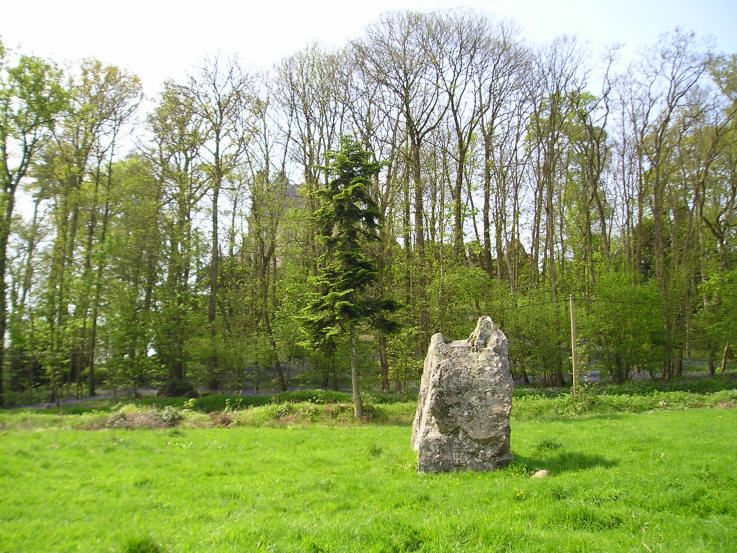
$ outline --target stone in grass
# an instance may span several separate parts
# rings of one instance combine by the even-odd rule
[[[417,411],[413,426],[412,441],[413,448],[418,451],[418,472],[442,472],[468,470],[479,471],[490,471],[507,465],[511,460],[509,421],[513,383],[509,370],[508,351],[508,340],[502,331],[494,325],[490,317],[480,317],[476,328],[467,340],[449,341],[439,332],[432,337],[424,365]]]
[[[544,470],[539,470],[532,474],[530,478],[541,479],[550,476],[550,472],[548,470],[542,469]]]

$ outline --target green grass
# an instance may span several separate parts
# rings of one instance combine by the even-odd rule
[[[416,454],[410,449],[410,430],[407,426],[178,428],[159,430],[3,430],[0,436],[0,552],[178,552],[273,551],[477,552],[646,551],[711,552],[729,550],[737,541],[737,409],[702,409],[555,420],[513,420],[512,444],[516,459],[509,468],[495,473],[416,474]],[[529,473],[541,467],[552,471],[551,478],[530,480]]]

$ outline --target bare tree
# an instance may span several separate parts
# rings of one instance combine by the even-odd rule
[[[414,195],[414,243],[418,272],[416,287],[419,307],[419,325],[423,336],[420,349],[424,349],[429,338],[429,320],[425,296],[426,277],[425,272],[425,236],[421,150],[424,140],[442,122],[447,109],[446,96],[438,85],[440,81],[439,68],[427,55],[431,42],[431,28],[438,21],[438,16],[412,12],[403,12],[385,15],[379,24],[369,27],[364,38],[353,43],[353,49],[357,64],[377,82],[390,91],[396,106],[402,115],[409,145],[408,160]],[[405,243],[404,248],[410,248],[410,244]]]
[[[221,256],[219,238],[219,200],[224,183],[242,162],[253,126],[250,120],[250,107],[252,103],[251,78],[243,72],[237,59],[213,57],[204,62],[197,75],[191,77],[187,88],[193,100],[193,108],[204,122],[204,131],[207,137],[202,146],[201,160],[207,176],[211,201],[211,229],[210,262],[208,274],[208,325],[210,341],[214,345],[217,341],[216,315],[219,269]],[[221,388],[217,372],[217,359],[213,351],[208,360],[208,386],[211,390]]]
[[[634,90],[630,95],[630,115],[632,130],[638,149],[640,166],[638,201],[643,202],[648,196],[653,222],[653,240],[655,277],[662,298],[669,298],[669,277],[671,272],[667,262],[665,222],[666,221],[668,188],[679,166],[673,161],[677,151],[679,112],[688,102],[689,94],[707,69],[710,58],[709,53],[696,48],[693,35],[676,29],[671,36],[663,36],[639,69],[629,71],[636,77],[631,86]],[[677,307],[675,301],[664,301],[664,317],[666,328],[665,358],[662,372],[667,379],[672,375],[677,346],[675,323]],[[637,259],[642,260],[642,234],[641,229],[638,236]],[[638,220],[642,221],[643,204],[639,204]]]
[[[495,247],[497,259],[497,276],[503,277],[502,261],[504,256],[509,267],[515,257],[508,255],[519,215],[519,193],[525,162],[525,152],[522,147],[523,123],[529,103],[524,85],[530,61],[527,52],[519,43],[516,29],[509,24],[503,23],[493,27],[486,53],[487,61],[483,69],[475,75],[477,82],[477,92],[482,107],[481,112],[480,130],[483,140],[483,204],[482,208],[483,228],[483,253],[484,269],[492,275],[491,217],[493,208],[495,235]],[[512,229],[507,228],[507,202],[512,199]],[[516,280],[511,277],[513,271],[508,267],[511,287]],[[504,240],[504,235],[512,234]],[[492,184],[494,191],[492,199]]]

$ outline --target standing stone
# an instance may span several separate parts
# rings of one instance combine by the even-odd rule
[[[488,471],[507,465],[511,460],[509,421],[513,381],[509,371],[508,352],[508,340],[502,331],[494,325],[490,317],[480,317],[476,328],[467,340],[448,341],[439,332],[432,337],[424,365],[417,411],[413,425],[412,446],[418,453],[418,472],[441,472],[465,470]]]

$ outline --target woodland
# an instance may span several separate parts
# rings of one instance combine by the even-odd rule
[[[571,382],[570,296],[576,300],[578,363],[617,384],[635,377],[674,379],[698,363],[711,373],[725,370],[737,332],[737,54],[718,54],[701,38],[677,28],[626,62],[615,47],[594,62],[585,45],[568,35],[544,44],[528,44],[513,23],[459,11],[429,14],[399,11],[385,16],[337,51],[309,45],[266,70],[243,67],[236,57],[209,57],[182,82],[167,81],[157,97],[145,98],[137,75],[91,58],[62,69],[57,63],[0,47],[0,331],[0,405],[92,395],[101,390],[161,389],[173,394],[199,389],[267,391],[307,388],[364,388],[401,391],[416,389],[430,336],[437,331],[455,339],[466,337],[480,315],[490,315],[510,339],[511,371],[520,382],[563,387]]]

